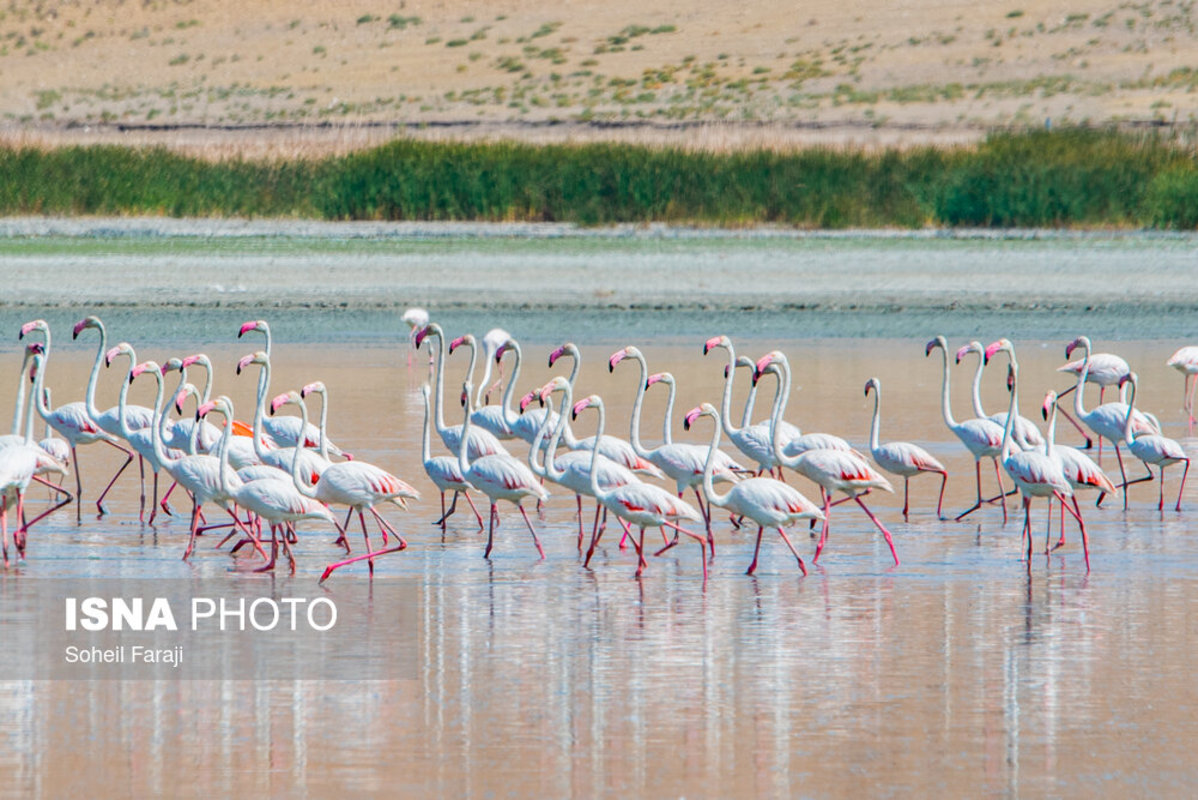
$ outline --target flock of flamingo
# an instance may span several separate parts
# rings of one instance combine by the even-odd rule
[[[904,479],[904,520],[910,515],[909,479],[925,473],[941,476],[936,514],[942,520],[947,469],[916,443],[880,441],[881,381],[870,377],[863,392],[875,399],[868,450],[879,471],[841,436],[803,431],[784,419],[792,374],[785,354],[775,349],[756,360],[737,355],[728,336],[711,337],[703,345],[704,356],[721,349],[726,355],[722,404],[702,403],[684,414],[688,430],[706,416],[711,438],[705,445],[671,440],[676,381],[668,371],[651,374],[642,351],[629,345],[609,357],[609,371],[628,360],[638,368],[629,440],[606,433],[603,401],[598,395],[574,396],[582,356],[570,342],[549,353],[549,368],[569,356],[572,370],[513,401],[523,355],[518,341],[495,328],[479,342],[469,334],[449,340],[421,308],[405,312],[412,351],[427,347],[433,386],[423,385],[422,464],[440,495],[442,531],[463,496],[487,537],[484,555],[491,556],[500,500],[517,506],[540,557],[545,554],[523,501],[547,499],[547,482],[576,495],[579,551],[588,567],[611,516],[636,552],[638,577],[647,569],[645,530],[661,528],[661,554],[685,539],[699,546],[704,582],[715,551],[713,508],[728,511],[732,526],[755,525],[758,532],[748,575],[757,569],[763,532],[775,529],[806,576],[808,568],[786,529],[801,521],[822,525],[811,561],[816,563],[827,545],[832,507],[852,500],[885,538],[896,567],[900,562],[891,533],[863,500],[872,490],[895,491],[882,471]],[[231,553],[247,546],[265,562],[256,571],[275,569],[280,549],[295,571],[296,522],[318,519],[335,526],[345,557],[326,566],[321,583],[339,568],[365,560],[372,575],[375,558],[407,548],[407,542],[376,508],[388,502],[403,507],[420,493],[403,479],[340,450],[327,436],[328,393],[319,380],[270,399],[271,333],[266,321],[246,322],[237,335],[263,334],[265,347],[238,360],[236,374],[257,370],[257,399],[251,425],[238,420],[228,395],[212,397],[213,367],[205,354],[140,363],[128,342],[109,347],[103,322],[91,315],[74,325],[73,339],[94,330],[100,339],[83,400],[54,407],[45,383],[52,338],[45,320],[23,324],[19,339],[26,341],[11,434],[0,438],[0,524],[5,568],[9,565],[9,509],[15,505],[13,544],[24,559],[30,527],[73,501],[80,520],[83,490],[77,451],[79,445],[105,443],[127,456],[95,501],[98,513],[106,514],[105,497],[135,457],[142,467],[141,520],[146,521],[145,468],[153,477],[148,521],[151,525],[178,485],[191,497],[192,509],[184,560],[192,557],[199,534],[228,528],[220,546],[235,538]],[[1032,562],[1031,501],[1041,496],[1061,507],[1061,537],[1045,551],[1064,545],[1066,511],[1079,525],[1087,570],[1090,566],[1088,539],[1076,493],[1088,490],[1111,496],[1138,482],[1153,479],[1151,466],[1159,469],[1158,509],[1164,510],[1164,469],[1185,464],[1175,508],[1179,512],[1190,459],[1180,444],[1162,435],[1156,418],[1135,409],[1136,375],[1118,355],[1091,352],[1090,340],[1080,336],[1065,349],[1067,359],[1080,349],[1083,357],[1059,369],[1076,375],[1076,385],[1060,395],[1048,391],[1041,406],[1047,433],[1018,413],[1018,365],[1014,345],[1005,337],[985,347],[975,340],[955,352],[956,363],[977,354],[972,393],[974,416],[958,422],[951,412],[949,346],[943,336],[926,343],[926,356],[940,349],[943,365],[941,408],[945,423],[975,458],[976,501],[955,519],[998,503],[1007,522],[1006,497],[1018,490],[1024,513],[1020,558]],[[1085,452],[1053,441],[1058,412],[1085,436],[1112,444],[1121,474],[1117,484]],[[978,394],[983,368],[1000,354],[1006,357],[1009,400],[1007,412],[986,416]],[[466,412],[458,425],[445,424],[446,356],[464,346],[471,354],[460,397]],[[645,394],[659,382],[669,389],[661,445],[646,448],[639,435]],[[116,405],[102,411],[95,403],[101,367],[129,363]],[[1185,405],[1192,431],[1198,347],[1183,347],[1167,363],[1185,374]],[[57,493],[52,507],[32,519],[26,518],[25,493],[35,480]],[[142,375],[156,383],[153,408],[128,403],[129,386]],[[751,378],[751,390],[738,420],[731,409],[734,380],[742,367]],[[757,390],[763,379],[774,391],[770,415],[752,422]],[[784,467],[816,484],[821,502],[813,502],[785,480]],[[998,494],[983,498],[981,459],[993,460]],[[595,413],[595,435],[579,439],[572,427],[588,408]],[[1128,480],[1123,448],[1149,467],[1147,476]],[[364,542],[363,553],[351,556],[349,527],[356,513]],[[1087,382],[1100,386],[1099,405],[1087,410],[1083,399]],[[596,502],[588,540],[583,517],[583,496]],[[319,424],[311,424],[307,403],[314,394],[321,398]],[[199,366],[206,372],[202,390],[188,381],[188,369]],[[47,425],[47,439],[34,441],[34,411]],[[526,458],[517,458],[507,448],[517,438],[529,444]],[[432,455],[431,432],[434,428],[450,455]],[[486,496],[490,512],[485,523],[470,493]],[[74,465],[75,492],[54,482]],[[724,436],[741,453],[740,462],[719,449]],[[472,381],[480,349],[485,371],[477,387]],[[373,517],[382,545],[373,546],[366,515]],[[161,499],[157,496],[160,471],[173,482]],[[223,509],[222,521],[209,523],[204,510]],[[1106,389],[1118,387],[1120,400],[1103,403]],[[502,402],[490,406],[485,399],[502,386]],[[1059,401],[1073,391],[1072,418]],[[176,387],[167,394],[167,375],[179,372]],[[512,367],[504,385],[503,364],[510,352]],[[344,520],[333,515],[333,506],[346,509]],[[293,405],[299,416],[277,413]],[[673,483],[669,491],[648,479]],[[1008,492],[1002,472],[1015,484]]]

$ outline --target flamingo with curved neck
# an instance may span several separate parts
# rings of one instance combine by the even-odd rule
[[[1173,464],[1184,463],[1185,467],[1179,488],[1175,511],[1181,512],[1181,500],[1190,463],[1190,458],[1180,444],[1173,439],[1157,434],[1136,433],[1134,423],[1135,405],[1139,378],[1135,372],[1130,372],[1120,381],[1120,390],[1126,384],[1130,384],[1128,395],[1128,411],[1124,424],[1124,440],[1130,451],[1145,464],[1151,473],[1150,465],[1156,465],[1160,471],[1158,511],[1163,511],[1164,470]]]
[[[885,470],[903,478],[904,482],[904,498],[903,515],[906,520],[909,513],[909,479],[922,473],[941,474],[941,485],[938,498],[937,517],[943,520],[942,507],[948,474],[946,468],[935,458],[923,448],[910,442],[900,441],[880,444],[880,408],[881,388],[879,379],[873,376],[865,383],[864,394],[867,398],[872,390],[874,394],[875,402],[870,431],[870,451],[876,463]]]

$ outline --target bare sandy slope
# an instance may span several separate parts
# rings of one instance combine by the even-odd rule
[[[422,136],[512,137],[536,141],[618,138],[716,148],[821,143],[889,144],[913,141],[966,142],[995,125],[1088,122],[1194,121],[1198,63],[1192,3],[1166,0],[1144,2],[1011,0],[985,4],[948,0],[889,2],[663,0],[657,3],[520,0],[418,0],[299,3],[264,0],[48,0],[38,3],[10,3],[0,13],[0,122],[8,141],[167,141],[182,147],[259,154],[352,149],[393,136],[397,128]],[[146,131],[145,126],[240,127],[230,135]]]

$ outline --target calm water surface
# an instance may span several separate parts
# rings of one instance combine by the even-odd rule
[[[805,579],[780,541],[767,537],[757,577],[746,577],[753,539],[717,518],[718,550],[705,591],[693,546],[653,559],[643,579],[633,579],[635,557],[609,540],[586,571],[575,548],[573,500],[558,489],[537,520],[548,557],[539,561],[517,514],[505,508],[493,558],[482,559],[484,539],[466,515],[455,516],[445,534],[432,526],[438,499],[419,462],[422,366],[409,370],[396,331],[327,345],[299,343],[298,320],[277,319],[272,394],[320,378],[332,388],[331,427],[340,444],[417,485],[425,494],[408,512],[386,512],[412,545],[379,561],[375,582],[413,580],[419,588],[416,621],[364,602],[373,636],[419,650],[417,675],[392,681],[35,681],[0,682],[0,792],[12,796],[393,794],[407,796],[837,796],[1188,796],[1194,792],[1197,691],[1191,673],[1198,636],[1198,546],[1190,529],[1198,497],[1187,489],[1183,514],[1155,511],[1156,484],[1133,486],[1131,510],[1086,504],[1094,569],[1087,575],[1074,529],[1067,547],[1023,565],[1018,554],[1019,524],[991,506],[961,524],[934,519],[935,479],[914,481],[912,519],[902,522],[900,496],[875,497],[872,504],[894,533],[902,564],[894,568],[885,544],[858,509],[836,508],[829,549]],[[951,472],[946,509],[963,509],[972,498],[972,462],[940,421],[940,359],[923,357],[924,338],[743,340],[751,357],[781,345],[796,369],[788,417],[807,430],[836,432],[864,446],[873,405],[861,396],[865,379],[876,374],[883,383],[883,438],[918,441],[944,460]],[[2,575],[6,591],[27,592],[40,579],[117,575],[194,581],[212,596],[252,581],[265,593],[312,585],[337,551],[319,525],[302,527],[298,574],[257,575],[206,541],[190,564],[181,562],[187,519],[138,524],[136,480],[122,477],[105,518],[59,516],[33,530],[28,561]],[[668,346],[638,339],[653,371],[672,369],[680,384],[675,436],[706,442],[708,420],[686,435],[678,419],[691,405],[718,397],[724,360],[700,355],[702,337]],[[236,357],[259,345],[233,342],[237,318],[218,336],[160,347],[156,317],[111,333],[144,346],[139,356],[159,359],[205,347],[217,363],[218,391],[231,393],[243,418],[251,413],[252,379],[232,375]],[[1179,341],[1098,343],[1125,355],[1141,373],[1143,406],[1160,415],[1168,434],[1183,438],[1180,377],[1162,365]],[[626,434],[636,369],[605,369],[612,347],[586,344],[580,388],[606,397],[612,433]],[[95,342],[69,342],[70,312],[54,312],[55,347],[48,373],[56,403],[81,396]],[[1020,349],[1024,413],[1038,410],[1044,390],[1069,385],[1055,372],[1066,340],[1024,341],[1017,330],[994,330],[988,337],[1014,333]],[[533,333],[526,347],[521,391],[549,379],[544,360],[553,338]],[[103,447],[81,451],[87,496],[118,462]],[[339,572],[327,585],[332,598],[369,580],[362,563]],[[955,412],[965,417],[970,366],[953,368]],[[562,337],[589,342],[587,325],[564,315],[556,321]],[[656,436],[664,398],[650,392],[644,426]],[[998,372],[986,375],[985,400],[997,411],[1004,396]],[[115,402],[118,379],[104,375],[100,404]],[[453,355],[450,387],[460,385],[466,358]],[[0,373],[14,375],[18,364],[10,347]],[[819,492],[793,474],[788,478],[813,499]],[[503,321],[478,315],[475,334]],[[794,536],[806,556],[814,545],[800,529]],[[1042,506],[1034,520],[1037,537],[1045,532]]]

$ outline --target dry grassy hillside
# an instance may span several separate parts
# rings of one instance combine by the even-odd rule
[[[0,125],[9,139],[79,139],[108,135],[117,126],[233,126],[243,141],[263,138],[258,125],[335,150],[393,135],[392,125],[425,125],[424,135],[513,135],[534,139],[593,136],[679,141],[706,146],[809,140],[889,141],[969,138],[995,125],[1083,122],[1195,121],[1198,68],[1193,1],[1076,0],[1071,3],[1013,0],[983,4],[953,0],[890,2],[660,0],[656,2],[557,0],[358,0],[312,3],[259,0],[11,0],[0,9]],[[176,141],[212,141],[208,130],[198,136],[171,132]],[[595,123],[647,123],[630,130]],[[696,130],[692,123],[736,123]],[[325,131],[306,130],[313,123],[330,123]]]

